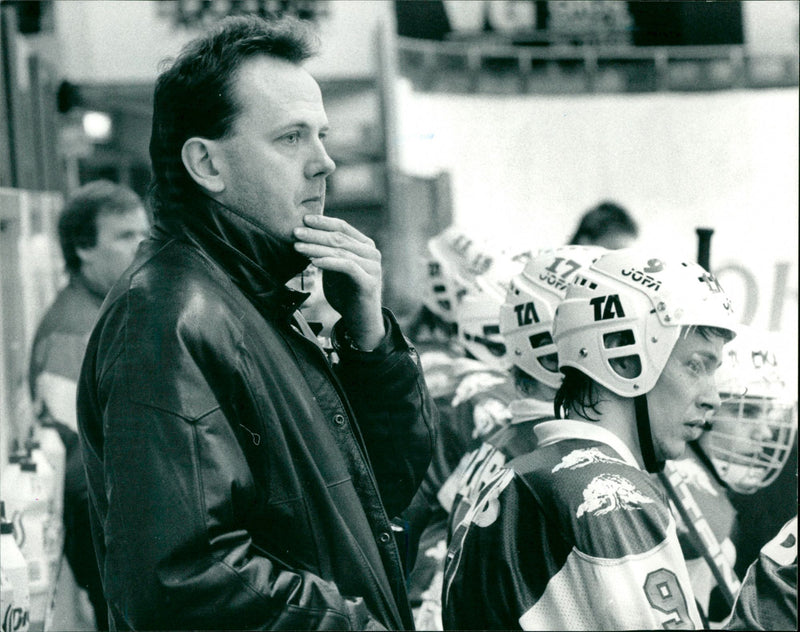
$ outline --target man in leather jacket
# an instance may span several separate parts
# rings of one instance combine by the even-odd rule
[[[150,152],[153,165],[154,232],[105,301],[88,346],[79,384],[78,411],[81,444],[88,482],[94,542],[113,629],[405,629],[414,626],[405,592],[403,570],[390,519],[408,505],[429,463],[435,435],[435,415],[415,353],[389,311],[381,306],[381,256],[371,240],[343,221],[323,216],[326,177],[336,168],[322,143],[328,126],[318,84],[299,64],[309,55],[311,38],[299,21],[266,21],[251,16],[230,18],[189,44],[156,82]],[[285,287],[311,260],[322,272],[326,299],[341,316],[331,335],[338,362],[332,366],[297,309],[306,295]]]

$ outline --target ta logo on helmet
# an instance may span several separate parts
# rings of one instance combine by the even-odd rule
[[[514,306],[514,310],[517,317],[517,323],[519,327],[521,327],[535,323],[539,323],[540,321],[533,302],[527,302],[527,303]]]
[[[594,321],[611,319],[616,317],[623,318],[625,315],[618,294],[614,294],[606,296],[600,296],[590,299],[590,303],[594,306]]]

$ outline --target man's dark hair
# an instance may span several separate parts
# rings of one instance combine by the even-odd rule
[[[637,237],[639,230],[636,223],[624,208],[611,201],[604,201],[591,209],[584,214],[575,233],[569,241],[569,245],[589,245],[596,244],[604,236],[614,233],[620,233]]]
[[[171,65],[159,75],[155,85],[152,130],[149,147],[153,173],[150,194],[155,219],[192,204],[202,204],[199,188],[186,171],[181,159],[181,153],[184,142],[194,136],[212,139],[222,138],[230,131],[241,107],[235,100],[233,86],[243,61],[258,55],[268,55],[298,64],[315,53],[317,40],[307,24],[289,16],[270,21],[251,15],[226,17],[207,33],[187,44]]]
[[[572,410],[580,417],[588,421],[599,421],[591,413],[598,414],[597,404],[601,401],[593,379],[574,367],[564,367],[562,371],[564,377],[554,399],[554,413],[557,418],[562,418],[567,411]]]
[[[59,239],[67,270],[71,274],[80,273],[81,261],[77,253],[77,248],[93,248],[97,242],[97,217],[102,214],[123,214],[145,206],[140,197],[129,187],[106,180],[97,180],[86,184],[77,189],[69,199],[61,213],[58,223]]]
[[[565,411],[572,410],[580,417],[588,421],[598,421],[592,414],[599,414],[597,407],[601,400],[595,385],[595,381],[578,369],[573,367],[563,367],[561,370],[564,375],[564,379],[554,398],[555,417],[562,418]],[[735,334],[727,329],[709,326],[686,326],[682,335],[695,331],[704,338],[708,340],[714,337],[722,338],[726,342],[732,340]]]

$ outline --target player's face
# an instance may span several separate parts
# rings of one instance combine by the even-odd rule
[[[147,235],[149,228],[149,222],[144,208],[140,207],[125,213],[99,213],[96,219],[97,239],[94,247],[77,250],[81,261],[81,272],[85,276],[102,291],[107,292],[132,262],[139,244]]]
[[[269,234],[284,241],[292,241],[292,229],[303,225],[302,219],[305,214],[323,214],[327,177],[336,167],[327,153],[323,141],[329,127],[319,86],[309,73],[297,65],[268,56],[257,56],[244,62],[234,82],[234,95],[242,108],[230,133],[214,143],[219,150],[218,165],[225,187],[218,200],[252,220]]]
[[[761,451],[760,445],[773,437],[774,429],[770,424],[770,417],[774,412],[779,413],[778,409],[773,407],[771,400],[750,398],[738,398],[725,400],[723,396],[723,401],[718,412],[713,416],[714,440],[717,445],[731,455],[734,462],[737,455],[750,462],[749,457],[754,456]],[[703,436],[702,443],[711,439],[707,436]]]
[[[657,383],[647,396],[652,436],[657,458],[662,460],[679,458],[683,453],[687,442],[698,439],[702,434],[706,418],[720,407],[720,401],[714,377],[722,356],[723,339],[713,336],[707,339],[693,329],[678,340]]]

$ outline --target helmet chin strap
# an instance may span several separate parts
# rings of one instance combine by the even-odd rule
[[[662,471],[664,467],[664,461],[657,461],[655,453],[655,448],[653,443],[646,395],[639,395],[634,398],[634,403],[638,435],[641,453],[644,465],[647,472],[654,473],[658,473]]]

